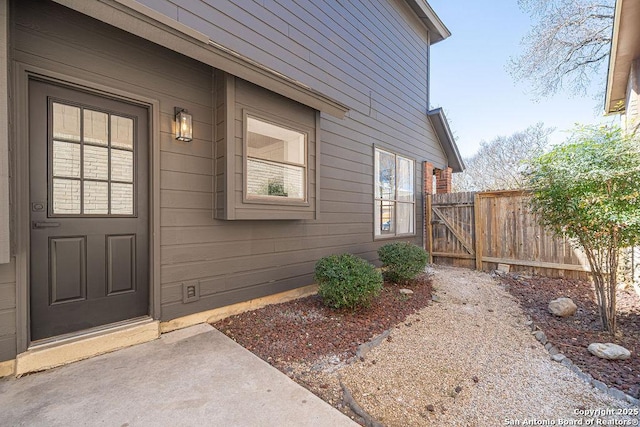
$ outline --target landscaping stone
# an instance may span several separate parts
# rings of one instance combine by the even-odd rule
[[[582,379],[584,382],[591,383],[592,380],[593,382],[593,378],[590,373],[579,371],[581,372],[576,372],[577,376],[578,374],[578,378]]]
[[[535,333],[535,337],[541,344],[545,345],[547,342],[547,338],[544,332],[542,331],[536,331]]]
[[[566,317],[573,316],[577,310],[577,305],[569,298],[563,297],[550,301],[548,307],[549,311],[554,315],[561,317]]]
[[[616,388],[609,388],[608,392],[610,396],[611,396],[617,399],[624,400],[622,401],[626,400],[626,394],[620,390]]]
[[[596,356],[604,359],[613,360],[622,360],[629,359],[631,355],[630,351],[623,347],[616,344],[610,343],[593,343],[588,346],[588,351],[592,354]]]
[[[569,368],[570,369],[574,372],[579,375],[582,373],[582,369],[580,369],[580,367],[572,364]]]
[[[501,264],[498,264],[497,272],[502,273],[509,273],[510,269],[510,265],[509,264],[505,264],[499,263]]]
[[[400,288],[402,289],[399,289],[399,293],[405,295],[410,295],[414,293],[411,289],[404,288]]]
[[[552,347],[548,349],[550,355],[553,356],[558,354],[561,352],[554,346],[550,346]]]
[[[362,358],[368,353],[375,347],[379,346],[384,340],[390,336],[391,330],[386,330],[369,341],[364,343],[359,346],[356,352],[356,358]]]
[[[637,406],[640,406],[640,399],[637,399],[629,395],[626,395],[626,401],[630,403]]]
[[[556,353],[558,354],[554,354],[551,356],[552,360],[556,361],[557,362],[562,362],[565,358],[566,360],[566,356],[562,355],[564,354]]]
[[[568,368],[571,368],[573,364],[573,362],[569,358],[565,356],[565,357],[560,363],[564,366]]]
[[[607,385],[600,381],[595,379],[591,382],[593,386],[594,387],[599,390],[605,392],[607,392],[608,388]]]

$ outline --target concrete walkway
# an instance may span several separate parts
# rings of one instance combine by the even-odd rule
[[[350,419],[209,325],[199,325],[164,335],[158,340],[18,379],[12,378],[0,379],[0,426],[52,426],[324,426],[357,426]]]

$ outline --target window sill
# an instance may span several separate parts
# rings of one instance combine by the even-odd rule
[[[301,207],[309,207],[310,205],[308,201],[298,200],[294,199],[290,200],[282,199],[283,200],[274,199],[266,197],[264,198],[256,197],[252,197],[243,199],[243,204],[253,204],[274,205],[286,207],[294,206]]]
[[[401,239],[405,238],[416,237],[417,233],[413,232],[415,233],[405,234],[385,235],[374,235],[374,241],[383,240]]]

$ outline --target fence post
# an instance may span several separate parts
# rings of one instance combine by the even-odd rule
[[[481,206],[481,196],[479,192],[474,195],[474,226],[475,248],[475,257],[476,270],[483,271],[483,261],[482,257],[483,253],[483,220]]]
[[[428,253],[428,261],[430,265],[433,261],[433,257],[432,253],[433,247],[433,234],[432,227],[433,229],[432,220],[432,194],[426,194],[425,213],[425,249]]]

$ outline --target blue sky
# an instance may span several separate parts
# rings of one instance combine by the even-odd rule
[[[443,107],[462,156],[467,157],[476,152],[482,139],[488,141],[499,135],[508,135],[541,121],[547,126],[557,128],[551,138],[553,144],[564,140],[575,123],[593,123],[603,120],[603,103],[589,95],[582,97],[572,96],[568,93],[560,93],[555,96],[534,101],[528,92],[528,81],[515,82],[506,69],[508,59],[522,51],[520,41],[532,26],[529,16],[520,10],[516,0],[497,0],[485,1],[463,0],[428,0],[430,4],[452,33],[451,37],[433,46],[431,50],[431,107]],[[606,75],[602,75],[601,82],[605,84]]]

